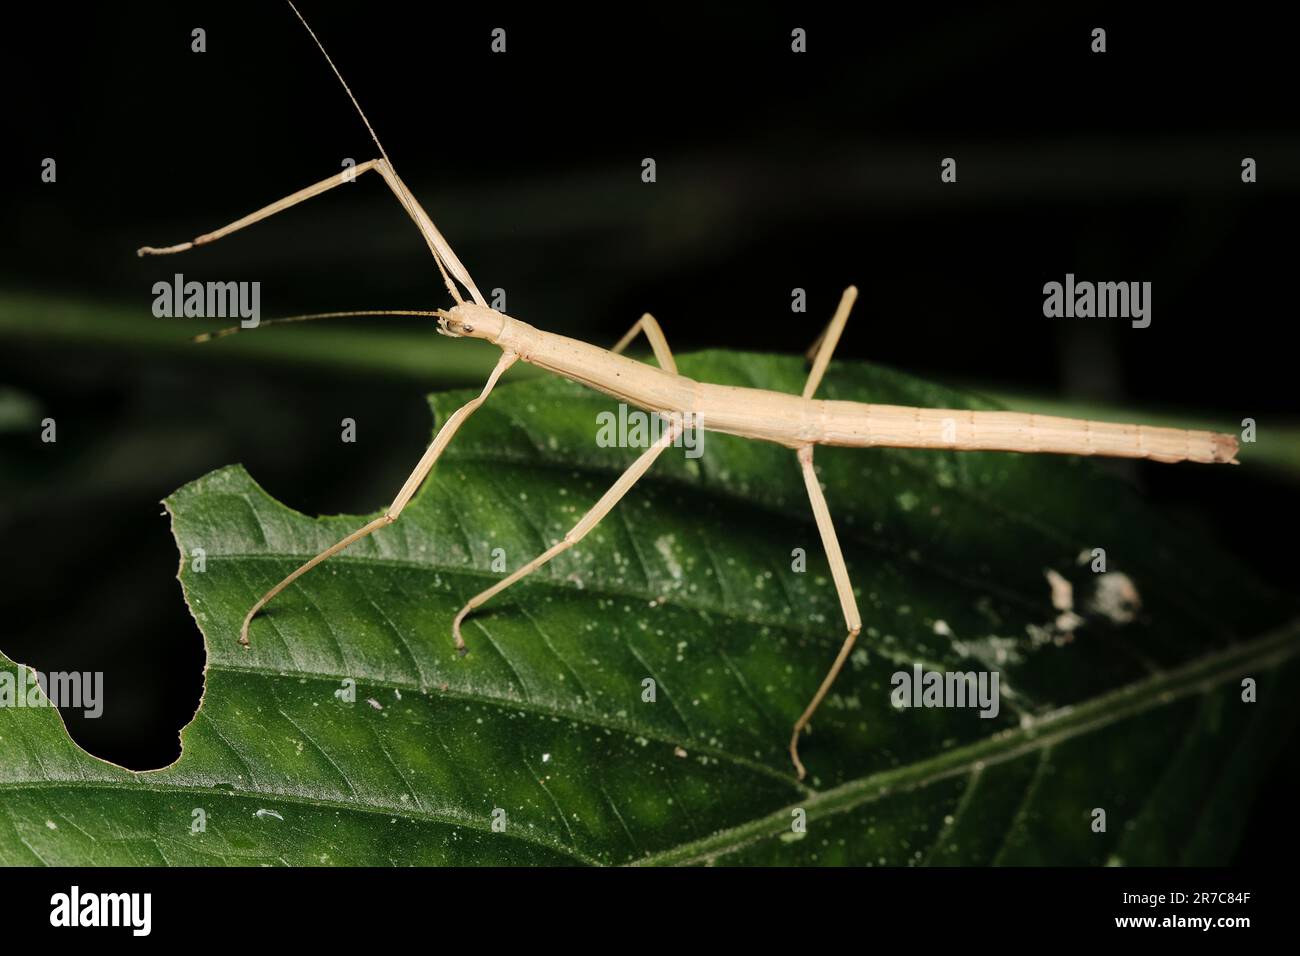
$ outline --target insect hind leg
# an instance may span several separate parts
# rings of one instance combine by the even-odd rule
[[[799,779],[806,777],[806,771],[799,755],[800,737],[838,676],[854,645],[862,625],[845,562],[835,532],[830,514],[813,466],[813,446],[804,446],[797,451],[814,515],[823,544],[848,630],[847,635],[833,663],[812,699],[794,725],[789,747],[789,752]]]

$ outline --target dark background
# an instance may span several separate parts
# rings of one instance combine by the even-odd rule
[[[1260,422],[1261,443],[1296,421],[1291,282],[1300,170],[1291,25],[1258,8],[1210,15],[1038,4],[904,14],[868,7],[617,5],[592,13],[546,6],[305,3],[301,7],[357,94],[394,163],[484,289],[505,288],[508,311],[540,327],[609,345],[647,308],[658,316],[676,353],[702,347],[801,352],[822,328],[845,284],[860,286],[859,305],[835,357],[868,359],[979,390],[1142,412],[1176,412],[1233,430],[1246,415]],[[41,670],[103,670],[113,704],[97,722],[66,714],[74,738],[93,753],[140,770],[170,763],[201,692],[202,643],[175,581],[177,557],[159,499],[217,466],[241,461],[270,493],[301,511],[359,513],[385,506],[429,440],[426,391],[480,380],[490,363],[471,345],[438,338],[426,320],[356,320],[264,330],[205,346],[186,345],[194,323],[151,317],[152,283],[172,277],[261,281],[263,317],[326,309],[444,307],[448,300],[424,243],[380,179],[370,175],[212,246],[172,259],[137,259],[136,246],[181,242],[377,153],[362,122],[288,7],[269,2],[43,4],[7,20],[2,44],[6,100],[0,271],[0,390],[12,388],[9,420],[0,401],[0,650]],[[1294,592],[1295,559],[1277,560],[1297,537],[1295,469],[1243,466],[1233,500],[1209,495],[1197,466],[1120,465],[1156,506],[1205,527],[1279,589]],[[1153,325],[1140,331],[1119,320],[1048,320],[1041,315],[1043,282],[1078,278],[1153,282]],[[1258,806],[1240,861],[1288,861],[1293,743]],[[57,419],[58,444],[39,443],[39,418]],[[790,53],[791,27],[808,29],[809,53]],[[939,183],[940,159],[957,158],[958,183]],[[507,55],[489,53],[490,29],[507,29]],[[790,314],[790,289],[808,290],[808,313]],[[358,420],[358,443],[338,441],[343,416]],[[1092,27],[1107,28],[1108,53],[1090,53]],[[1240,183],[1243,156],[1258,160],[1258,183]],[[39,181],[43,157],[57,159],[57,184]],[[659,181],[642,184],[640,161],[655,157]],[[192,28],[207,30],[207,53],[190,52]]]

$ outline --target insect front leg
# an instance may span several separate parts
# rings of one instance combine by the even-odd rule
[[[386,159],[376,158],[310,185],[226,225],[188,241],[165,247],[143,246],[136,251],[139,256],[176,254],[216,241],[336,187],[372,170],[378,172],[420,230],[434,256],[449,292],[458,303],[464,301],[448,275],[448,271],[467,288],[476,303],[487,305],[464,266],[405,184],[397,175]]]

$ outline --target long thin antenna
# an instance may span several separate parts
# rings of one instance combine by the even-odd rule
[[[372,138],[385,161],[391,166],[391,161],[383,146],[356,98],[321,42],[292,0],[287,1],[295,15],[300,21],[315,43],[341,84],[367,128]]]
[[[296,315],[260,321],[256,328],[277,324],[332,318],[366,316],[441,316],[445,314],[442,310],[352,310]],[[202,333],[191,339],[195,343],[201,343],[229,336],[246,329],[242,326],[236,326],[215,331]]]
[[[447,263],[470,292],[476,303],[486,305],[481,294],[465,269],[398,175],[387,153],[355,96],[314,31],[292,1],[287,0],[288,5],[307,31],[344,89],[379,150],[386,170],[381,170],[401,203],[423,232],[429,230],[433,236],[425,236],[445,285],[458,304],[463,304],[463,299],[449,276]]]

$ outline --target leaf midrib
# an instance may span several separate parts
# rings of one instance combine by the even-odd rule
[[[409,819],[492,832],[491,823],[450,811],[433,811],[400,804],[357,801],[306,795],[302,793],[261,788],[234,789],[194,784],[162,783],[149,779],[149,775],[166,771],[141,771],[139,781],[89,780],[0,781],[0,791],[67,790],[114,790],[149,794],[166,793],[196,794],[252,801],[279,802],[388,817],[398,816]],[[507,831],[507,837],[561,853],[577,861],[590,865],[597,865],[598,861],[561,842]]]

